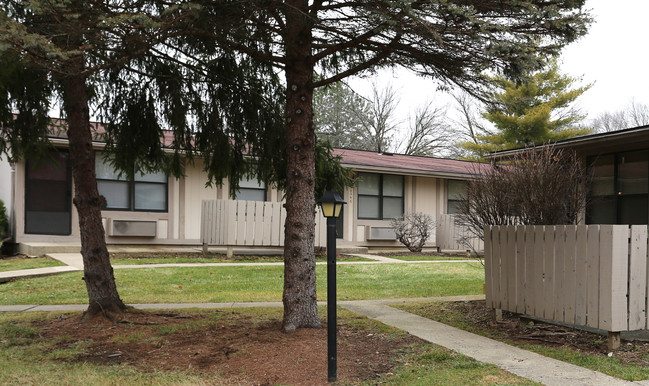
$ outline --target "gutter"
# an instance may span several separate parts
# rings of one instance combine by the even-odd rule
[[[649,125],[633,128],[609,132],[592,134],[558,141],[550,144],[555,147],[563,147],[585,143],[592,143],[605,142],[609,140],[637,133],[649,132]],[[529,147],[524,147],[515,149],[503,150],[487,154],[484,158],[493,160],[518,154],[527,151],[531,146]],[[544,146],[542,144],[536,146]]]

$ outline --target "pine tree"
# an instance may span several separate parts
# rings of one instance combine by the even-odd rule
[[[496,130],[493,134],[480,134],[476,136],[476,142],[460,142],[461,147],[471,152],[475,158],[480,158],[489,152],[543,144],[590,133],[590,129],[579,127],[584,116],[572,108],[572,103],[582,94],[589,89],[590,85],[572,88],[577,79],[560,73],[557,60],[551,60],[546,69],[531,74],[519,82],[500,76],[490,78],[499,90],[489,96],[490,104],[482,115],[494,125]]]
[[[313,195],[315,179],[313,105],[313,90],[357,74],[388,66],[404,66],[420,74],[472,91],[487,81],[484,74],[487,69],[515,77],[539,68],[548,56],[556,55],[562,47],[585,33],[591,19],[581,9],[585,1],[498,0],[442,1],[413,2],[409,1],[343,1],[272,0],[268,1],[205,2],[205,23],[195,24],[195,29],[205,40],[272,64],[284,72],[286,88],[285,101],[285,140],[287,145],[286,194],[284,313],[283,327],[286,332],[301,327],[320,326],[317,311],[313,244],[315,199]],[[316,80],[313,76],[316,69],[321,78]]]

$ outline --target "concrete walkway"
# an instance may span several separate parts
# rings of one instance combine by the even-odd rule
[[[378,300],[376,301],[355,301],[341,302],[341,306],[349,310],[379,321],[385,324],[398,328],[427,341],[447,348],[482,362],[493,364],[502,369],[522,377],[548,385],[629,385],[638,383],[626,381],[595,371],[587,369],[547,357],[459,329],[416,315],[389,307],[393,300]]]

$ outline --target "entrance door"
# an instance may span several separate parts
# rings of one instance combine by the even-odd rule
[[[68,152],[53,152],[50,157],[46,157],[40,162],[27,162],[26,168],[25,199],[25,234],[64,235],[71,235],[71,176]]]

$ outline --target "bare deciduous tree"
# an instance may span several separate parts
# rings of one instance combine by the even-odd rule
[[[464,142],[479,143],[479,136],[484,135],[492,135],[494,131],[489,129],[490,124],[481,114],[485,109],[482,102],[477,99],[466,92],[462,91],[451,94],[456,103],[456,111],[459,116],[451,121],[453,126],[450,130],[451,134],[454,138],[454,145],[451,150],[451,155],[457,158],[466,158],[471,156],[470,152],[457,144]]]
[[[369,113],[359,114],[357,116],[361,123],[363,128],[362,137],[359,138],[361,149],[373,150],[380,152],[389,150],[393,140],[393,135],[399,124],[395,117],[395,112],[399,102],[397,91],[389,84],[382,88],[375,83],[372,84],[372,99],[370,104]]]
[[[431,216],[420,212],[410,212],[404,214],[403,218],[393,219],[391,223],[398,240],[408,248],[412,252],[421,252],[426,242],[430,237],[432,232],[435,227],[435,224]]]
[[[443,107],[433,106],[432,102],[427,102],[426,104],[416,109],[414,114],[409,121],[409,127],[406,136],[399,146],[399,152],[407,155],[432,156],[438,155],[442,151],[448,149],[450,145],[452,135],[445,119],[447,110]]]
[[[627,128],[649,125],[649,105],[638,102],[634,100],[631,100],[626,108],[612,112],[605,112],[597,116],[591,123],[596,132],[608,132],[626,129]]]
[[[481,176],[468,182],[466,195],[460,203],[460,211],[459,222],[470,229],[473,234],[483,239],[484,235],[483,230],[486,225],[542,225],[575,224],[579,223],[586,207],[589,178],[588,170],[579,160],[574,152],[561,150],[548,145],[531,148],[514,156],[505,164],[483,167],[475,172]]]

